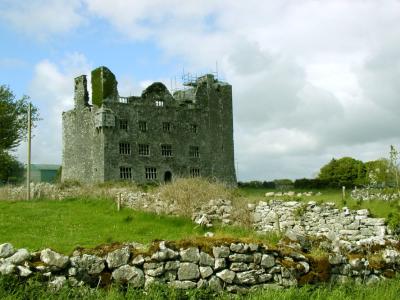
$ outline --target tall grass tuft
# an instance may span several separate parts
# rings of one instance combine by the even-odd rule
[[[155,190],[160,193],[160,198],[174,204],[177,208],[179,216],[180,215],[188,217],[192,217],[194,212],[203,205],[207,203],[212,199],[230,199],[232,196],[232,190],[223,184],[212,182],[202,178],[177,178],[174,182],[167,184],[163,184]]]

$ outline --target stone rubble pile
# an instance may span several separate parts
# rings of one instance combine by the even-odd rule
[[[377,189],[365,188],[356,188],[350,192],[350,197],[358,201],[369,201],[373,200],[388,201],[392,201],[398,199],[400,199],[400,193],[395,192],[391,193],[385,192],[381,190]]]
[[[349,241],[358,241],[374,237],[390,237],[390,229],[385,224],[385,219],[381,218],[371,218],[368,209],[355,210],[353,211],[345,207],[341,209],[336,208],[334,203],[324,203],[318,206],[315,201],[311,201],[304,203],[293,201],[286,201],[272,200],[268,202],[260,201],[258,205],[248,205],[251,210],[255,229],[261,232],[294,230],[298,232],[313,236],[324,236],[331,240],[343,239]]]
[[[323,194],[320,192],[315,193],[311,191],[307,192],[299,192],[289,191],[287,192],[269,192],[265,193],[265,197],[303,197],[320,196]]]
[[[351,281],[363,283],[372,283],[384,278],[392,278],[400,269],[400,261],[399,242],[387,242],[371,256],[360,255],[352,256],[338,252],[329,254],[325,259],[316,259],[302,252],[301,245],[293,240],[289,243],[297,243],[297,247],[274,249],[262,244],[237,242],[230,243],[213,241],[214,244],[204,249],[195,245],[180,248],[177,242],[159,242],[152,252],[138,252],[133,244],[119,245],[97,255],[86,253],[81,250],[75,250],[72,256],[66,256],[48,249],[32,253],[24,249],[15,249],[10,243],[0,244],[0,274],[25,277],[36,275],[48,284],[50,289],[57,290],[67,283],[71,286],[89,285],[93,287],[104,286],[117,282],[139,288],[145,288],[154,283],[162,283],[178,289],[201,288],[209,288],[216,291],[242,292],[253,288],[272,288],[276,289],[323,281],[341,283]],[[289,234],[286,239],[292,239]]]
[[[175,203],[170,203],[165,201],[160,198],[160,194],[157,193],[134,192],[121,190],[117,194],[117,198],[120,197],[121,203],[122,206],[139,210],[147,211],[152,212],[159,214],[164,214],[175,215],[178,213],[178,209]]]
[[[198,211],[193,214],[192,219],[195,223],[204,226],[208,227],[212,227],[214,222],[216,221],[225,225],[229,225],[233,224],[232,220],[232,216],[231,214],[233,209],[231,200],[219,199],[213,199],[201,207]]]
[[[140,192],[121,192],[116,196],[121,198],[121,205],[125,207],[153,212],[159,214],[179,215],[179,209],[177,204],[173,202],[168,202],[160,198],[160,194],[155,194]],[[216,221],[225,225],[229,225],[232,224],[232,220],[231,213],[233,208],[231,200],[219,199],[212,199],[203,205],[193,213],[192,220],[197,224],[207,227],[212,227],[214,222]]]

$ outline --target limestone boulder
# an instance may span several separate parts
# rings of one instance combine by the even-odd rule
[[[32,272],[29,268],[22,266],[17,266],[18,272],[19,270],[19,275],[22,277],[27,277],[31,275],[32,273]]]
[[[21,249],[20,249],[11,256],[7,258],[6,259],[5,261],[9,262],[9,263],[17,265],[18,264],[20,264],[25,261],[29,259],[30,259],[31,256],[28,250],[23,248]]]
[[[101,273],[104,269],[105,268],[104,259],[101,258],[94,255],[83,254],[82,256],[75,256],[71,258],[71,262],[72,266],[84,271],[91,275],[93,275]]]
[[[223,287],[222,288],[222,283],[220,279],[216,276],[212,276],[209,280],[208,282],[208,286],[210,289],[211,290],[217,292],[221,291]]]
[[[13,274],[16,268],[17,267],[13,264],[9,262],[5,262],[1,264],[0,265],[0,274],[5,275],[9,275]]]
[[[235,278],[236,274],[236,273],[230,270],[226,269],[221,271],[216,274],[220,279],[227,283],[232,283]]]
[[[183,262],[185,263],[180,263],[180,266],[178,270],[178,279],[182,281],[189,280],[195,280],[200,278],[200,271],[198,265],[193,263]]]
[[[116,282],[129,283],[129,285],[135,288],[143,287],[145,282],[145,279],[144,272],[140,269],[136,267],[127,265],[125,265],[121,266],[112,272],[112,277]]]
[[[215,259],[210,255],[204,252],[201,252],[199,262],[201,266],[208,266],[213,267],[215,263]]]
[[[224,258],[217,258],[215,259],[214,270],[216,271],[221,270],[225,268],[226,268],[227,264],[226,259]]]
[[[69,262],[69,257],[67,256],[62,255],[49,249],[45,249],[41,251],[40,256],[40,260],[45,263],[45,264],[50,266],[54,266],[61,269],[65,267],[66,267]]]
[[[180,262],[178,261],[169,261],[165,263],[165,270],[178,270],[180,265]]]
[[[0,258],[7,258],[15,253],[15,250],[12,244],[8,243],[5,243],[0,245]]]
[[[191,247],[187,249],[181,249],[180,254],[182,263],[183,262],[188,262],[195,263],[199,262],[200,258],[199,248]]]
[[[108,253],[106,260],[107,264],[110,269],[114,269],[119,267],[128,263],[130,256],[130,251],[128,247],[126,247],[119,249],[115,250],[112,252]]]
[[[253,270],[249,270],[251,271],[248,271],[236,273],[236,282],[242,285],[255,285],[253,284],[257,283],[257,279],[255,275],[255,271]]]
[[[274,266],[275,264],[275,259],[273,255],[264,254],[263,256],[262,254],[261,265],[262,267],[266,268],[270,268]]]
[[[230,253],[230,251],[229,247],[224,246],[221,246],[217,247],[213,247],[213,254],[215,258],[225,258],[229,257]]]
[[[200,272],[202,278],[207,278],[213,274],[213,269],[209,266],[204,266],[206,267],[201,267],[199,268]]]

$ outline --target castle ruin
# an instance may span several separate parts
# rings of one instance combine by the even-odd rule
[[[63,147],[62,180],[76,180],[89,183],[122,180],[131,180],[138,183],[157,182],[167,182],[177,177],[205,177],[232,184],[236,183],[234,159],[232,104],[232,86],[218,80],[212,75],[208,74],[185,83],[186,88],[171,94],[163,83],[157,82],[152,84],[143,91],[141,96],[120,97],[118,92],[116,78],[110,70],[103,66],[91,72],[92,100],[90,106],[87,88],[87,80],[85,75],[75,78],[74,109],[63,113]]]

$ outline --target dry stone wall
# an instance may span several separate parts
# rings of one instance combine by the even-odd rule
[[[300,243],[289,235],[281,242],[287,244],[271,248],[265,244],[208,240],[208,244],[203,241],[202,246],[194,244],[181,247],[179,242],[161,242],[151,245],[150,251],[137,244],[111,245],[96,248],[92,251],[76,250],[70,257],[48,249],[31,253],[25,249],[16,249],[9,243],[0,245],[0,274],[18,276],[22,278],[33,276],[43,280],[52,289],[57,290],[67,283],[72,286],[89,285],[93,287],[106,286],[115,282],[139,288],[145,288],[154,283],[162,283],[178,289],[201,288],[209,288],[216,291],[225,290],[232,292],[244,292],[250,289],[261,288],[281,289],[304,284],[325,281],[339,283],[348,282],[371,283],[394,276],[400,269],[400,260],[399,243],[386,241],[385,245],[366,255],[361,253],[349,255],[338,252],[332,252],[324,258],[315,258],[303,252]]]
[[[340,209],[336,208],[335,203],[324,203],[319,205],[314,201],[310,201],[306,203],[291,201],[270,200],[269,202],[260,201],[258,205],[250,205],[249,208],[252,212],[255,229],[261,232],[266,232],[275,230],[286,231],[288,229],[314,236],[324,236],[332,240],[342,239],[350,241],[361,241],[373,237],[390,237],[390,231],[385,224],[385,219],[381,218],[371,218],[368,209],[351,210],[346,207]]]

